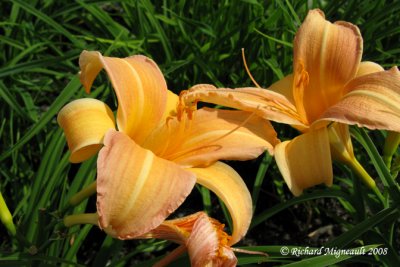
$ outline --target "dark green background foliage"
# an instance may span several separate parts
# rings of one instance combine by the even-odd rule
[[[291,1],[287,0],[263,1],[250,0],[236,1],[141,0],[111,1],[45,1],[3,0],[1,4],[0,37],[0,189],[13,215],[20,237],[11,239],[4,227],[0,226],[0,266],[106,266],[148,266],[154,257],[163,255],[175,246],[164,241],[121,241],[111,239],[95,227],[86,226],[67,229],[62,226],[63,208],[72,195],[94,180],[96,175],[95,159],[79,165],[69,163],[65,139],[54,118],[63,105],[85,95],[76,77],[78,72],[78,57],[82,50],[96,50],[107,56],[124,57],[135,54],[146,54],[157,62],[165,75],[169,89],[177,93],[198,83],[209,83],[226,87],[253,86],[244,68],[240,51],[244,48],[250,71],[260,86],[267,87],[292,71],[292,43],[295,33],[310,8],[323,9],[329,21],[344,20],[358,25],[364,38],[364,60],[372,60],[387,68],[399,64],[400,46],[400,1],[369,0],[359,1]],[[389,254],[383,257],[355,257],[345,263],[396,265],[399,261],[399,248],[398,213],[395,193],[385,196],[388,203],[382,204],[360,183],[346,167],[335,163],[335,184],[330,190],[322,186],[308,192],[300,198],[293,198],[285,186],[271,156],[263,156],[256,160],[244,163],[230,163],[244,178],[252,194],[255,212],[252,228],[240,246],[269,253],[270,257],[238,255],[240,264],[253,264],[269,260],[271,266],[301,260],[280,255],[279,250],[281,245],[348,247],[379,244],[389,249]],[[367,132],[353,129],[355,150],[359,160],[383,189],[390,174],[381,163],[376,147],[380,153],[386,132]],[[186,214],[204,209],[229,226],[229,217],[218,200],[205,189],[198,187],[175,215]],[[116,107],[112,89],[105,75],[99,75],[90,96],[106,101],[112,108]],[[66,213],[95,212],[95,201],[93,197]],[[297,134],[291,127],[274,124],[281,138],[291,138]],[[325,257],[313,263],[323,266],[340,260]],[[185,258],[178,264],[185,266]],[[316,229],[318,234],[309,236]],[[312,267],[312,263],[301,263]]]

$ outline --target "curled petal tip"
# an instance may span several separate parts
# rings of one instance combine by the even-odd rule
[[[84,161],[92,156],[99,151],[102,146],[104,136],[107,131],[115,128],[115,121],[114,116],[110,108],[104,103],[96,99],[82,98],[71,102],[62,108],[58,114],[57,121],[64,131],[68,144],[69,148],[71,152],[70,161],[75,163]]]

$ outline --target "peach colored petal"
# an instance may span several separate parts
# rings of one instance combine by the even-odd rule
[[[165,110],[167,98],[167,87],[163,76],[155,62],[144,56],[136,56],[125,58],[103,57],[99,52],[93,51],[82,51],[79,62],[81,68],[80,79],[88,93],[92,84],[101,69],[105,69],[110,79],[118,99],[118,105],[117,122],[118,128],[136,141],[140,143],[159,122],[162,117]]]
[[[191,173],[184,170],[174,163],[167,161],[156,156],[150,151],[142,148],[123,133],[112,130],[105,135],[104,145],[99,154],[98,162],[97,193],[97,208],[99,216],[99,226],[112,236],[122,239],[134,238],[147,232],[161,224],[183,201],[191,191],[195,183],[195,176]]]
[[[356,77],[365,75],[376,72],[384,71],[383,67],[376,63],[368,61],[364,61],[360,63],[356,76]]]
[[[273,146],[279,142],[276,136],[276,133],[268,121],[262,119],[248,112],[227,110],[212,109],[204,108],[195,112],[192,120],[187,120],[179,121],[177,118],[171,119],[162,127],[153,133],[146,141],[143,146],[153,151],[161,157],[176,162],[185,167],[202,166],[206,166],[211,164],[220,159],[235,160],[246,160],[256,158],[266,150],[273,154]]]
[[[350,82],[345,89],[348,93],[335,105],[328,109],[323,115],[321,119],[324,120],[335,121],[351,125],[355,124],[361,127],[366,127],[370,129],[382,129],[400,132],[400,71],[395,67],[390,70],[382,72],[378,72],[358,77]]]
[[[110,129],[115,129],[115,122],[113,113],[107,105],[99,100],[87,98],[83,98],[71,102],[62,108],[58,114],[57,121],[64,131],[68,144],[68,146],[71,152],[70,161],[74,163],[81,162],[89,158],[97,153],[101,149],[105,133]]]
[[[187,91],[181,93],[181,98],[182,106],[190,107],[201,101],[216,104],[241,110],[253,112],[266,119],[282,123],[295,125],[304,126],[304,121],[299,117],[295,107],[285,95],[279,94],[287,90],[277,88],[288,84],[288,80],[284,79],[283,81],[275,85],[273,89],[281,92],[279,93],[269,90],[258,88],[238,88],[234,89],[224,88],[216,88],[211,85],[206,85],[202,84],[194,86]]]
[[[192,168],[188,170],[196,174],[198,183],[209,189],[213,192],[224,202],[228,209],[232,218],[233,228],[232,238],[228,243],[228,245],[232,245],[238,242],[246,233],[250,224],[252,216],[252,200],[247,187],[237,172],[228,165],[221,162],[217,162],[206,168]]]
[[[328,134],[327,129],[324,127],[316,130],[312,130],[297,137],[290,141],[286,141],[279,144],[275,147],[275,160],[283,177],[292,193],[296,196],[300,195],[304,189],[323,183],[329,186],[332,185],[333,176],[332,169],[332,164],[330,151]]]
[[[292,108],[294,108],[294,103],[293,88],[293,74],[290,74],[274,83],[267,89],[284,96],[291,104],[292,102]]]
[[[306,116],[310,124],[320,117],[327,108],[335,103],[341,98],[344,85],[356,75],[362,55],[362,37],[357,27],[350,23],[339,21],[333,24],[325,20],[323,12],[317,9],[315,10],[310,10],[305,20],[302,24],[297,33],[294,42],[294,76],[293,93],[297,109],[301,116]]]
[[[169,116],[170,117],[177,116],[177,109],[179,101],[179,96],[172,92],[173,91],[168,90],[167,93],[167,101],[165,110],[162,117],[160,121],[160,124],[163,124]]]

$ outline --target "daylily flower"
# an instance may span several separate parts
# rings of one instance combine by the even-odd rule
[[[195,110],[191,119],[185,117],[180,120],[174,116],[179,97],[168,90],[163,76],[157,65],[149,58],[142,56],[123,58],[104,57],[98,52],[84,52],[80,55],[81,81],[88,93],[96,76],[104,67],[109,77],[118,100],[118,108],[115,121],[113,113],[106,104],[98,100],[86,98],[73,101],[64,107],[58,115],[58,122],[64,130],[71,153],[70,161],[80,163],[99,152],[97,163],[97,210],[96,214],[73,215],[66,217],[64,221],[67,226],[77,223],[91,223],[96,224],[111,236],[123,239],[136,238],[147,233],[161,224],[185,199],[196,183],[203,185],[218,195],[226,204],[231,214],[233,223],[232,244],[241,239],[248,229],[252,214],[251,198],[247,188],[241,177],[231,167],[217,160],[223,159],[246,160],[255,158],[266,150],[272,151],[273,146],[278,142],[275,132],[270,124],[248,112],[210,109]]]
[[[199,212],[188,216],[172,220],[166,220],[159,226],[140,238],[150,238],[167,239],[181,245],[170,253],[155,265],[154,267],[166,266],[187,250],[193,267],[216,266],[236,266],[237,259],[231,246],[233,245],[232,238],[224,230],[224,225],[212,218],[208,217],[205,212]]]
[[[301,135],[291,140],[280,143],[275,148],[275,158],[279,168],[288,186],[294,195],[300,195],[304,189],[323,183],[331,186],[333,178],[331,160],[331,153],[334,159],[342,160],[351,165],[360,166],[354,156],[347,124],[374,129],[382,129],[400,132],[400,71],[395,67],[387,71],[374,62],[361,62],[363,42],[359,29],[351,23],[340,21],[333,23],[325,20],[323,11],[311,10],[295,36],[294,45],[294,72],[271,86],[268,90],[257,88],[218,89],[210,85],[198,85],[181,94],[181,107],[185,109],[190,108],[198,101],[203,101],[254,112],[263,118],[291,125],[300,131]],[[375,187],[374,180],[366,178],[371,187]]]

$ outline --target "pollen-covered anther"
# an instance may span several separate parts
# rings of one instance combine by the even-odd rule
[[[183,102],[183,97],[187,92],[187,90],[183,90],[179,95],[179,101],[177,107],[177,117],[179,121],[181,121],[186,107],[184,101]]]
[[[189,119],[193,119],[193,114],[197,109],[197,100],[189,101],[184,97],[188,95],[189,91],[187,90],[182,90],[179,95],[179,102],[177,108],[177,117],[179,121],[181,121],[185,113],[186,113]]]

